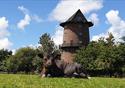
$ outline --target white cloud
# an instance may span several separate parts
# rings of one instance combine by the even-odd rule
[[[25,6],[17,6],[19,7],[17,8],[25,14],[29,14],[29,10],[26,8],[23,7]]]
[[[59,45],[63,43],[63,28],[61,27],[57,27],[56,32],[55,33],[52,37],[53,40],[56,45]]]
[[[24,29],[28,24],[29,26],[31,19],[29,15],[27,13],[24,18],[25,19],[20,20],[18,24],[17,23],[17,27],[20,29]]]
[[[107,14],[106,12],[106,16],[108,23],[114,26],[120,25],[119,24],[121,20],[121,18],[117,15],[119,15],[119,11],[117,10],[110,10]]]
[[[17,24],[17,27],[20,29],[25,29],[26,26],[30,24],[31,21],[35,21],[38,22],[38,23],[43,21],[42,18],[35,14],[32,14],[28,9],[23,6],[18,6],[18,9],[23,12],[25,16],[23,20],[22,18]]]
[[[93,41],[97,41],[99,38],[104,37],[104,38],[108,37],[108,34],[102,33],[101,34],[93,36],[92,39]]]
[[[9,35],[9,33],[7,29],[8,27],[8,19],[7,21],[6,17],[0,17],[0,38],[2,38]]]
[[[12,49],[12,55],[15,55],[16,51],[16,49]]]
[[[125,20],[122,19],[119,15],[119,11],[117,10],[110,10],[110,11],[106,13],[106,16],[108,24],[112,25],[108,28],[106,33],[102,33],[104,38],[106,35],[107,37],[108,33],[112,33],[113,34],[116,41],[121,41],[120,37],[121,38],[123,36],[125,36]],[[101,34],[98,35],[94,36],[93,36],[92,40],[94,40],[95,36],[97,38],[98,36],[99,38]]]
[[[101,9],[103,6],[103,1],[101,0],[61,0],[57,5],[54,10],[50,13],[49,19],[51,20],[64,21],[67,19],[79,9],[81,9],[81,10],[84,14],[89,13],[93,11],[95,11]]]
[[[13,44],[7,39],[9,38],[3,38],[1,39],[0,40],[0,49],[4,49],[2,48],[6,49],[10,49],[10,48]]]
[[[6,17],[0,17],[0,49],[4,49],[2,48],[9,49],[12,45],[12,43],[8,40],[7,36],[9,36],[10,32],[9,34],[8,28],[9,24],[8,23],[8,19],[7,21]]]
[[[92,21],[94,24],[95,25],[97,25],[99,23],[99,19],[97,14],[96,13],[92,13],[89,17],[88,19]]]
[[[6,29],[8,26],[8,20],[6,20],[6,17],[0,17],[0,29]]]
[[[31,18],[37,22],[38,22],[38,23],[43,21],[43,19],[37,15],[36,14],[31,17]]]

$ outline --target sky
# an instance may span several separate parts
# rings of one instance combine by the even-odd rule
[[[15,51],[17,49],[28,46],[35,47],[36,47],[40,44],[38,44],[40,36],[45,33],[49,33],[54,41],[56,45],[62,44],[63,40],[63,28],[59,26],[60,23],[65,21],[70,17],[79,9],[80,9],[88,21],[92,21],[94,24],[94,26],[89,28],[90,30],[90,41],[94,40],[95,41],[99,39],[97,38],[103,37],[107,37],[109,32],[113,34],[116,41],[121,41],[120,37],[125,36],[125,9],[124,11],[125,5],[125,0],[0,0],[0,49],[7,49]]]

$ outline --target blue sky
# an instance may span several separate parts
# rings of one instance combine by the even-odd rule
[[[113,34],[116,39],[116,41],[120,41],[119,37],[125,36],[125,14],[124,10],[125,6],[125,0],[66,0],[16,0],[0,0],[0,49],[4,48],[13,50],[26,46],[36,46],[38,45],[39,37],[44,33],[49,33],[52,37],[56,44],[58,45],[62,43],[63,30],[64,29],[59,26],[59,23],[65,21],[75,12],[79,9],[82,11],[86,18],[94,23],[94,26],[90,28],[90,32],[91,40],[97,40],[99,37],[104,36],[102,37],[107,37],[109,31]]]

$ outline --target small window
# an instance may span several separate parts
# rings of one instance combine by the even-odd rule
[[[70,40],[71,45],[73,42],[73,40]]]
[[[70,40],[70,45],[73,45],[73,40]]]
[[[63,41],[65,45],[66,42],[67,41]]]

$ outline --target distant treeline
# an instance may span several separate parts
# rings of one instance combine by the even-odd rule
[[[82,64],[83,66],[87,71],[90,76],[108,76],[113,77],[111,76],[117,77],[121,77],[125,76],[125,37],[121,38],[123,42],[115,42],[115,40],[112,34],[110,32],[109,35],[107,38],[101,38],[97,41],[91,41],[87,47],[83,47],[78,50],[75,56],[75,61]],[[0,72],[13,73],[19,73],[17,72],[24,73],[40,73],[41,69],[42,71],[43,58],[40,58],[39,55],[43,55],[46,53],[50,53],[54,51],[56,51],[58,54],[60,51],[55,45],[49,34],[46,34],[46,33],[42,35],[39,40],[39,43],[41,46],[35,48],[29,47],[24,47],[17,50],[16,51],[14,55],[12,55],[12,51],[7,50],[3,49],[0,50]]]

